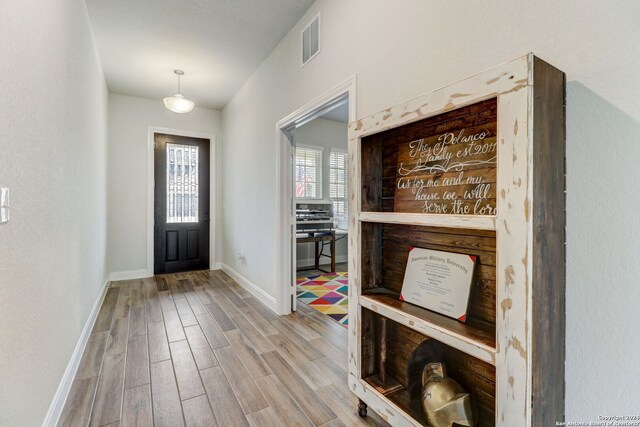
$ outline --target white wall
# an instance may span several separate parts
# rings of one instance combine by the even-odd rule
[[[330,170],[330,155],[331,149],[347,151],[348,127],[346,123],[318,118],[294,130],[293,133],[296,145],[306,145],[324,148],[323,155],[322,186],[324,199],[329,200]],[[297,268],[314,265],[314,243],[307,243],[305,244],[298,244],[296,248]],[[347,258],[347,238],[342,238],[336,242],[336,262],[346,262]],[[330,264],[330,258],[322,257],[319,264]],[[340,226],[345,227],[348,225],[346,221],[342,221]],[[328,247],[324,253],[329,254]],[[304,200],[297,202],[304,203]]]
[[[274,123],[357,73],[357,117],[362,117],[531,51],[567,73],[567,329],[566,408],[568,420],[596,420],[598,415],[637,413],[640,393],[634,379],[640,377],[637,354],[640,349],[640,334],[631,331],[631,325],[639,325],[640,265],[636,261],[640,256],[640,223],[636,218],[640,203],[635,191],[640,177],[638,136],[640,132],[639,74],[640,3],[635,1],[539,1],[486,2],[405,0],[399,3],[382,0],[317,0],[299,23],[257,70],[223,111],[224,143],[223,155],[224,241],[223,261],[275,297],[277,286],[275,272],[277,253],[275,246],[278,212],[274,197],[276,180],[276,148]],[[318,10],[322,12],[322,53],[304,68],[300,67],[299,31]],[[233,255],[241,249],[246,253],[246,265],[239,264]],[[262,207],[256,216],[255,205]]]
[[[0,93],[4,99],[0,106],[0,187],[11,188],[11,221],[0,226],[0,426],[36,426],[42,423],[70,359],[83,327],[107,277],[106,256],[106,174],[107,90],[91,31],[84,1],[52,0],[45,2],[38,0],[0,0]]]
[[[161,100],[152,100],[116,94],[109,94],[109,164],[108,168],[109,198],[109,242],[108,249],[111,271],[115,273],[140,272],[147,269],[147,158],[148,128],[151,126],[218,135],[221,127],[220,111],[196,107],[189,114],[176,114],[166,109]],[[214,172],[213,164],[210,171]]]

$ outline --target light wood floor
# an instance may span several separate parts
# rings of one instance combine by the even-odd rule
[[[278,317],[220,270],[159,276],[151,279],[114,282],[107,292],[60,420],[60,426],[215,426],[225,427],[240,426],[264,427],[275,426],[332,426],[388,425],[371,411],[365,420],[357,416],[357,400],[347,388],[347,330],[329,318],[300,303],[298,313]]]

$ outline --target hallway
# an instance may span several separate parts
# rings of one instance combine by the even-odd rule
[[[387,425],[373,413],[364,421],[357,416],[357,400],[347,387],[347,329],[303,304],[299,304],[299,312],[281,318],[269,310],[220,270],[158,276],[148,279],[113,282],[107,292],[60,421],[59,426],[216,426],[332,426]]]

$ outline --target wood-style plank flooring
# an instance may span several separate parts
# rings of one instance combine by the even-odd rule
[[[58,425],[63,426],[143,426],[170,427],[191,426],[248,427],[291,426],[387,426],[372,410],[366,420],[357,416],[357,400],[347,387],[347,329],[301,303],[297,313],[280,318],[220,270],[158,276],[150,279],[113,282],[108,289]]]

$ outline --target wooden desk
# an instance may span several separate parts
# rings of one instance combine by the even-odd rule
[[[331,230],[330,232],[317,232],[303,233],[297,234],[296,243],[315,243],[315,249],[314,266],[297,269],[297,271],[316,269],[327,273],[331,272],[335,272],[336,267],[335,264],[335,230]],[[319,252],[320,242],[330,242],[331,260],[331,270],[327,271],[320,268],[319,260],[321,256],[325,256],[329,257],[329,255],[324,255]]]

